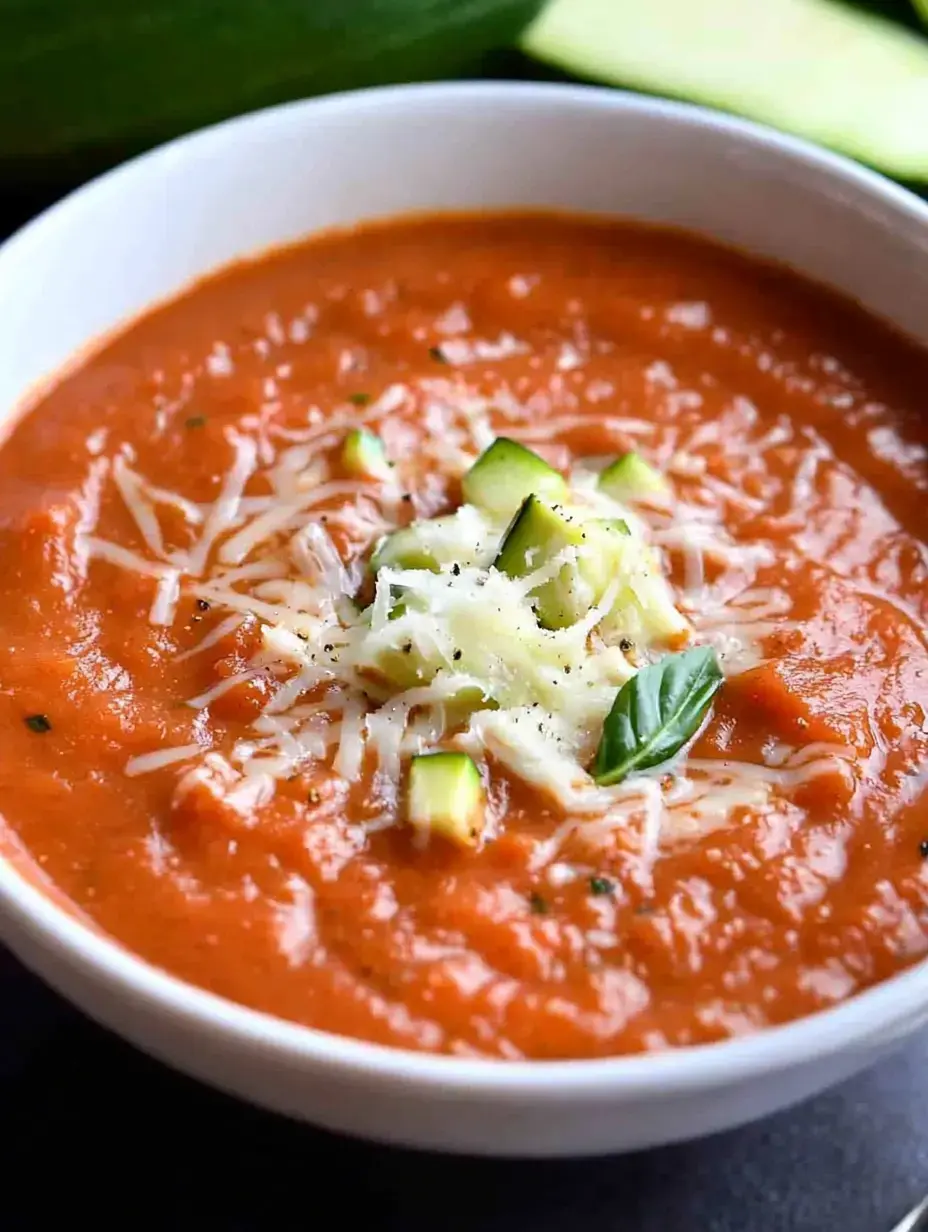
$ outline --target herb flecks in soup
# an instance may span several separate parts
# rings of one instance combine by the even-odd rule
[[[0,451],[0,785],[4,818],[46,872],[94,921],[151,961],[232,999],[317,1027],[404,1047],[515,1058],[590,1057],[712,1040],[783,1022],[840,1000],[912,963],[928,950],[928,695],[925,411],[928,359],[847,305],[789,276],[677,234],[563,218],[530,216],[422,219],[336,234],[229,269],[133,325],[37,403]]]

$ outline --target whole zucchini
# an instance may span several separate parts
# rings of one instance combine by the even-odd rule
[[[538,8],[538,0],[0,0],[0,166],[5,180],[66,182],[85,176],[164,139],[236,113],[288,99],[358,86],[479,74],[490,52],[512,45]]]

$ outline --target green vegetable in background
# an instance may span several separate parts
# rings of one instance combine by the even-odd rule
[[[522,38],[523,49],[539,59],[585,77],[681,97],[742,114],[838,149],[902,178],[928,181],[928,40],[872,14],[829,0],[550,0]],[[928,10],[928,0],[917,1]]]
[[[480,74],[490,53],[511,46],[539,6],[540,0],[0,0],[0,166],[20,178],[61,180],[88,174],[164,139],[218,119],[283,100],[352,87]]]
[[[618,692],[606,720],[591,772],[597,783],[607,785],[618,783],[631,773],[659,765],[675,755],[696,734],[724,678],[712,647],[696,647],[664,658],[639,670]]]
[[[927,0],[581,0],[0,0],[0,172],[7,184],[64,187],[155,143],[219,119],[287,99],[382,83],[493,75],[548,76],[566,73],[719,106],[833,146],[900,177],[928,181],[928,39],[917,32],[916,9],[928,23]]]

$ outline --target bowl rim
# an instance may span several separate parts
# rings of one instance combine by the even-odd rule
[[[148,962],[49,896],[0,854],[0,913],[14,920],[22,934],[81,973],[82,978],[189,1029],[212,1029],[230,1046],[276,1054],[290,1064],[385,1085],[414,1082],[459,1099],[518,1099],[536,1104],[568,1095],[600,1104],[621,1095],[690,1093],[808,1064],[835,1052],[889,1043],[906,1033],[908,1021],[928,1013],[928,959],[833,1006],[782,1025],[722,1041],[653,1052],[592,1059],[514,1061],[438,1054],[379,1044],[304,1026],[243,1005],[189,983]],[[257,132],[284,119],[298,126],[350,111],[357,117],[388,104],[408,101],[426,111],[433,101],[465,107],[476,99],[493,99],[526,107],[567,105],[632,118],[654,117],[683,128],[714,130],[759,153],[766,151],[874,197],[928,230],[928,206],[910,191],[849,158],[753,122],[694,105],[609,88],[577,84],[496,80],[417,83],[352,90],[261,108],[210,125],[153,148],[102,174],[47,208],[0,245],[0,270],[19,245],[41,242],[42,232],[74,209],[162,160],[216,152],[230,133]],[[27,410],[32,400],[27,392],[19,404]]]

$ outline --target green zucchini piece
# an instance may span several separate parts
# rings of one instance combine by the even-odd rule
[[[563,476],[536,454],[515,441],[500,436],[485,450],[463,477],[462,486],[465,501],[499,516],[510,516],[530,494],[537,494],[553,502],[566,499],[568,488]]]
[[[631,533],[627,522],[621,518],[614,518],[610,519],[594,519],[587,526],[592,525],[611,542],[613,536],[629,537]]]
[[[582,617],[595,600],[588,585],[584,584],[579,568],[580,553],[585,543],[584,528],[532,494],[526,497],[505,534],[494,564],[499,571],[513,578],[524,577],[536,571],[568,546],[577,549],[578,565],[566,563],[555,577],[539,586],[533,593],[537,618],[542,626],[549,629],[566,627]]]
[[[408,526],[392,532],[384,537],[378,545],[370,560],[370,570],[375,573],[385,567],[399,569],[421,569],[436,573],[441,565],[434,552],[418,532],[416,522]]]
[[[439,834],[462,846],[473,847],[478,843],[485,824],[484,792],[479,770],[471,758],[465,754],[456,752],[437,752],[412,757],[410,765],[407,797],[408,819],[417,830]]]
[[[342,465],[350,474],[386,480],[391,474],[391,468],[384,449],[383,443],[377,435],[364,428],[349,431],[342,448]]]
[[[601,473],[598,482],[599,488],[612,498],[623,503],[633,503],[637,501],[646,500],[649,496],[666,497],[670,495],[670,486],[663,476],[637,453],[631,450],[618,458]]]
[[[550,0],[522,36],[521,47],[531,57],[583,77],[671,95],[731,111],[830,146],[902,178],[928,181],[928,43],[914,32],[874,14],[826,0],[580,0]]]
[[[553,579],[542,584],[533,592],[537,617],[542,627],[550,629],[565,627],[582,618],[603,596],[611,580],[627,572],[640,547],[631,539],[628,524],[621,519],[593,519],[577,521],[568,513],[550,506],[532,494],[526,498],[507,530],[494,563],[496,568],[513,578],[524,577],[538,569],[559,552],[568,547],[577,549],[576,564],[566,564]]]
[[[463,566],[490,562],[495,535],[479,511],[465,504],[454,513],[429,519],[421,519],[384,537],[377,546],[371,558],[370,569],[375,573],[384,566],[399,569],[422,569],[437,573],[443,564]]]
[[[538,0],[307,0],[145,0],[0,0],[0,164],[11,183],[64,187],[157,142],[226,117],[285,100],[386,83],[476,76],[484,66],[488,54],[510,46],[537,10]]]

